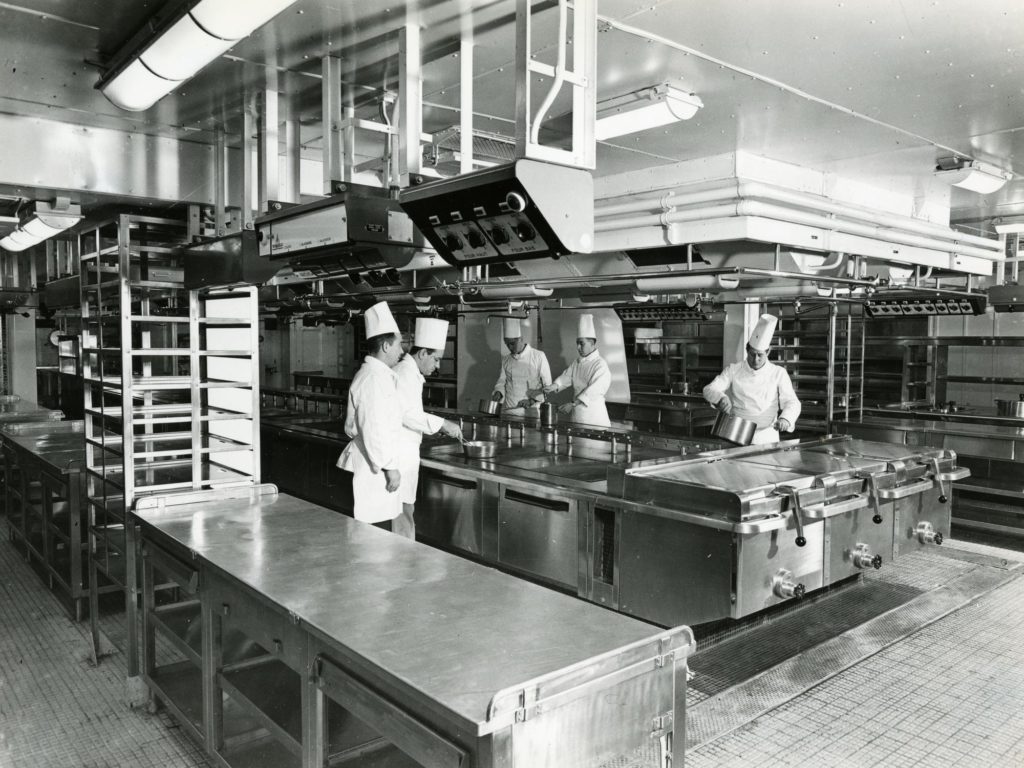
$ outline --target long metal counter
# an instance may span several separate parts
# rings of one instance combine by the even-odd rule
[[[982,424],[966,414],[955,414],[938,418],[901,418],[877,415],[854,422],[841,422],[836,424],[837,431],[863,438],[903,444],[908,446],[956,451],[959,462],[971,470],[970,478],[957,481],[955,485],[954,522],[964,527],[1005,535],[1024,536],[1024,421],[1017,419],[1000,419],[998,423],[986,416]]]
[[[5,506],[8,511],[10,538],[25,549],[26,559],[40,567],[50,589],[57,588],[69,599],[75,620],[81,620],[89,586],[86,545],[87,523],[84,510],[84,426],[82,421],[41,421],[12,423],[0,427],[3,446],[5,481]]]
[[[686,626],[664,631],[391,534],[263,486],[248,493],[238,490],[145,498],[135,509],[143,560],[143,677],[150,690],[220,765],[322,766],[360,757],[375,766],[475,767],[542,766],[589,768],[600,765],[658,766],[683,764],[687,656],[694,650],[693,635]],[[156,635],[176,648],[182,661],[157,665]],[[183,599],[171,603],[156,599],[156,585],[171,582]]]
[[[743,617],[846,578],[917,548],[939,544],[950,531],[949,483],[968,475],[950,451],[859,441],[841,437],[721,450],[719,444],[635,433],[625,425],[596,433],[575,427],[541,428],[523,419],[498,419],[462,414],[477,421],[475,436],[497,441],[497,454],[488,460],[466,459],[457,443],[425,440],[416,515],[420,539],[564,590],[613,609],[667,626]],[[270,442],[294,455],[285,472],[291,477],[299,460],[314,474],[326,472],[337,493],[327,494],[341,510],[349,478],[332,467],[343,439],[340,422],[328,425],[300,424],[276,430]],[[267,477],[277,477],[279,469],[265,462]],[[292,450],[288,441],[304,444],[306,454]]]

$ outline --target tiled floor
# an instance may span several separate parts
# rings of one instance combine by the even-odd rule
[[[1024,767],[1024,577],[1007,570],[1008,583],[868,657],[772,710],[687,752],[689,768],[755,766],[857,766],[969,766],[973,768]],[[211,765],[169,717],[126,708],[124,702],[124,659],[119,653],[106,658],[98,668],[89,665],[87,624],[75,625],[7,540],[5,524],[0,523],[0,768],[118,768],[122,767],[201,768]],[[970,572],[970,554],[965,561],[933,562],[929,568],[914,568],[913,577],[921,582]],[[1021,554],[964,544],[964,551],[1018,560]]]

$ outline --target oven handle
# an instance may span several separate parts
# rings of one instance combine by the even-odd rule
[[[905,484],[894,488],[877,488],[877,494],[880,499],[888,501],[901,499],[928,491],[934,486],[932,478],[929,478]]]
[[[815,505],[803,508],[804,517],[807,519],[824,519],[868,507],[869,501],[866,496],[858,494],[846,499],[840,501]]]

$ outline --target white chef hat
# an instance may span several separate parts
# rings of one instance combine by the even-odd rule
[[[521,324],[519,318],[503,318],[503,338],[520,338],[522,335]]]
[[[776,317],[768,314],[762,314],[760,317],[753,331],[748,340],[748,345],[757,351],[764,352],[770,347],[772,339],[778,320]]]
[[[595,327],[594,318],[593,314],[583,314],[579,316],[577,338],[591,338],[596,339],[597,335]]]
[[[400,334],[398,326],[392,315],[389,306],[386,301],[381,301],[364,311],[365,330],[367,339],[389,333]]]
[[[431,350],[444,350],[446,345],[449,322],[445,320],[434,318],[416,318],[413,346]]]

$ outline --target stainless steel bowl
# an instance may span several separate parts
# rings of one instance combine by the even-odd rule
[[[711,431],[712,436],[716,437],[741,446],[750,445],[756,430],[756,423],[731,414],[719,412],[716,418]]]
[[[477,441],[467,441],[462,444],[464,456],[471,459],[479,459],[492,458],[496,454],[497,443],[494,441],[481,440]]]
[[[997,415],[1003,417],[1024,418],[1024,394],[1021,394],[1018,400],[1012,400],[996,399]]]

